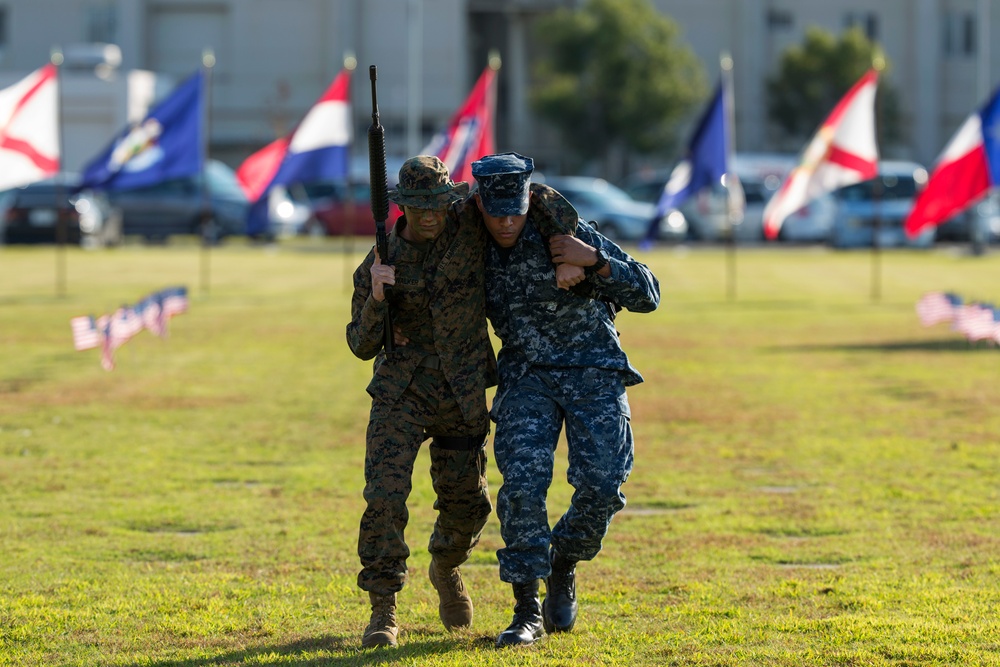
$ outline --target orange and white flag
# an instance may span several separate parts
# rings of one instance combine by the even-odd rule
[[[815,198],[839,188],[873,178],[877,175],[878,151],[876,140],[874,107],[878,73],[871,69],[849,90],[822,124],[803,152],[799,165],[790,172],[778,191],[767,204],[763,216],[764,234],[769,239],[775,239],[784,220]]]

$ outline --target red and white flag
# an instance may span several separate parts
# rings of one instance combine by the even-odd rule
[[[799,165],[790,172],[778,191],[767,204],[763,216],[764,233],[769,240],[777,238],[782,222],[813,199],[839,188],[873,178],[877,175],[878,150],[876,141],[874,106],[878,72],[871,70],[858,81],[839,102],[823,123],[804,151]]]
[[[926,227],[938,225],[967,208],[1000,182],[1000,91],[998,89],[983,107],[970,115],[950,141],[937,161],[926,186],[920,193],[904,223],[904,229],[909,236],[916,236]]]
[[[58,80],[56,66],[49,64],[33,72],[16,83],[0,91],[0,190],[22,186],[45,178],[58,172],[60,167],[58,113]]]
[[[483,156],[495,153],[494,122],[496,99],[496,70],[488,66],[483,72],[464,103],[452,117],[446,130],[436,135],[420,154],[435,155],[448,167],[452,181],[464,181],[472,184],[471,164]]]

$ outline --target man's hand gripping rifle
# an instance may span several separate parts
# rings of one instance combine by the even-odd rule
[[[375,65],[370,65],[370,74],[372,101],[372,123],[368,130],[368,145],[370,168],[370,192],[371,208],[376,227],[376,247],[382,262],[389,262],[385,221],[388,217],[387,175],[385,151],[385,131],[380,123],[376,90],[377,70]],[[394,346],[392,320],[389,305],[390,285],[385,285],[383,289],[386,299],[387,307],[384,323],[384,349],[386,353],[393,352]]]

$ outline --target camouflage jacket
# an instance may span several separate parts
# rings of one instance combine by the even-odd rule
[[[547,246],[529,209],[529,219],[505,263],[494,243],[487,248],[486,300],[488,316],[501,343],[499,365],[501,389],[521,376],[533,365],[561,367],[596,367],[621,372],[626,386],[642,382],[642,377],[630,363],[620,344],[614,323],[601,299],[605,299],[631,311],[648,313],[658,306],[660,299],[658,281],[648,268],[634,259],[582,221],[577,230],[578,237],[593,247],[604,247],[610,258],[611,278],[593,274],[582,283],[588,296],[557,288]]]
[[[435,354],[441,359],[441,368],[466,418],[472,421],[479,410],[485,411],[485,389],[497,384],[496,362],[486,323],[484,295],[486,232],[472,196],[450,208],[445,228],[437,238],[421,247],[406,241],[397,235],[405,224],[405,217],[400,217],[388,237],[388,264],[395,266],[396,280],[389,303],[376,301],[371,295],[371,267],[374,262],[374,248],[355,272],[351,322],[347,325],[347,341],[353,353],[361,359],[375,359],[373,377],[366,390],[375,399],[390,403],[399,398],[409,383],[415,369],[427,355]],[[545,186],[532,185],[532,202],[539,211],[540,227],[545,235],[575,233],[578,216],[572,206],[556,191]],[[398,346],[387,356],[383,349],[384,318],[387,306],[392,308],[393,324],[411,340],[407,346]]]
[[[444,231],[435,239],[419,246],[402,239],[399,234],[406,222],[402,215],[388,236],[388,264],[394,266],[396,280],[389,299],[378,303],[372,296],[370,269],[374,262],[374,248],[355,272],[351,322],[347,327],[347,339],[352,352],[361,359],[375,358],[373,377],[366,390],[374,399],[392,403],[401,396],[419,363],[429,355],[438,355],[443,372],[466,419],[473,421],[485,410],[485,390],[497,382],[495,356],[488,336],[484,307],[484,263],[485,233],[481,225],[458,214],[460,204],[450,208]],[[411,340],[406,346],[397,346],[387,356],[383,349],[384,318],[387,306],[391,308],[393,325]]]

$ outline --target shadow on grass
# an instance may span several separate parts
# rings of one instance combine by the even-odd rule
[[[417,665],[423,657],[470,649],[493,649],[495,637],[484,636],[476,637],[468,641],[458,641],[445,638],[429,640],[401,641],[399,648],[386,648],[364,649],[360,648],[358,635],[348,637],[329,635],[311,638],[305,638],[285,644],[255,647],[223,652],[211,657],[146,661],[139,663],[131,663],[125,667],[202,667],[242,665],[250,662],[255,665],[291,665],[299,667],[358,667],[372,665],[394,664],[401,662]],[[309,655],[327,652],[341,655]]]
[[[875,304],[862,299],[856,302],[834,303],[827,303],[817,299],[758,299],[738,298],[734,300],[721,297],[717,300],[697,301],[682,304],[685,311],[717,313],[723,312],[758,313],[783,313],[787,312],[812,313],[843,315],[868,314],[875,312],[887,313],[894,312],[913,312],[913,302],[883,302]]]
[[[865,352],[907,352],[916,351],[939,352],[990,353],[996,354],[998,350],[996,344],[984,343],[972,343],[960,338],[942,340],[908,341],[873,343],[810,345],[779,346],[767,348],[773,352],[801,351],[830,352],[856,351]]]

